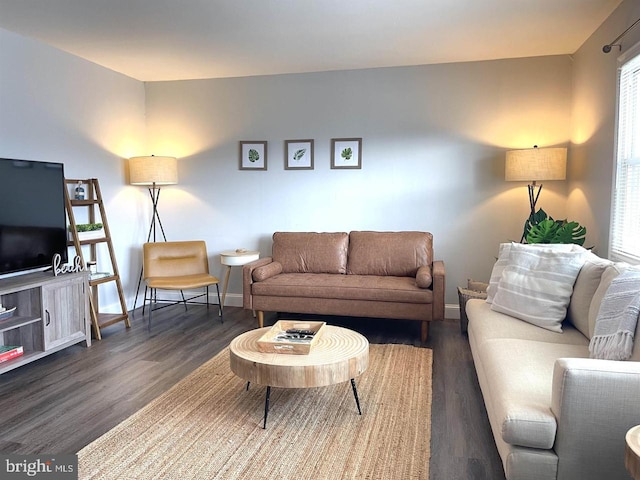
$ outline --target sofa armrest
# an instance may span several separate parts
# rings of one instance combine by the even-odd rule
[[[252,276],[255,269],[264,265],[272,263],[273,261],[272,257],[264,257],[244,265],[242,270],[243,274],[243,308],[248,309],[252,309],[251,285],[253,282]]]
[[[556,361],[554,367],[552,393],[552,409],[557,421],[557,432],[554,449],[559,458],[557,478],[627,478],[624,463],[625,435],[630,427],[640,424],[640,362],[599,360],[582,358],[563,358]]]
[[[445,265],[443,261],[434,261],[433,263],[432,280],[432,284],[434,301],[433,308],[433,320],[444,320],[445,302]]]

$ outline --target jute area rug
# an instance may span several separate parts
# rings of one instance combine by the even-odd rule
[[[245,382],[230,371],[227,348],[155,400],[79,452],[79,478],[84,479],[286,479],[425,479],[429,478],[432,350],[406,345],[370,345],[369,369],[356,379],[363,415],[358,414],[350,383],[307,389],[272,389],[267,429],[262,428],[266,387],[253,384],[247,392]]]

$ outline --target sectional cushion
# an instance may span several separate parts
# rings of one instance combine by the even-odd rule
[[[577,276],[567,313],[567,320],[573,324],[585,337],[590,338],[592,334],[589,327],[589,313],[592,300],[600,284],[601,278],[606,268],[614,263],[609,260],[603,259],[590,252],[586,256],[585,262]]]
[[[348,273],[355,275],[365,275],[411,277],[415,277],[419,268],[423,266],[431,265],[433,257],[432,234],[427,232],[408,231],[402,232],[351,231],[349,237]]]
[[[281,264],[283,273],[320,273],[345,274],[346,272],[349,237],[347,233],[284,232],[277,232],[273,234],[272,259]]]
[[[575,245],[569,245],[575,251],[565,251],[561,249],[535,245],[526,245],[513,243],[510,248],[509,261],[502,273],[491,308],[496,311],[507,314],[543,328],[558,332],[562,332],[561,323],[565,318],[576,278],[583,264],[587,251]]]
[[[588,358],[588,345],[570,345],[514,339],[494,339],[477,346],[474,362],[482,367],[485,378],[491,379],[483,391],[484,399],[496,425],[501,429],[498,433],[506,443],[525,447],[545,449],[552,448],[555,441],[557,425],[556,419],[550,408],[552,400],[552,380],[554,364],[557,359],[565,357]]]

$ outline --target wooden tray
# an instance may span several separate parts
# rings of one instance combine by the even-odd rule
[[[318,341],[322,333],[323,328],[326,322],[285,320],[279,320],[257,341],[259,351],[265,353],[275,353],[304,355],[309,353],[313,347]],[[296,340],[277,339],[276,337],[289,329],[295,329],[308,330],[315,332],[312,339],[308,340]]]

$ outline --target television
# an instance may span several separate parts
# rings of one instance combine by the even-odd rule
[[[68,261],[67,248],[67,231],[64,192],[65,185],[63,164],[50,162],[0,158],[0,275],[18,272],[33,271],[50,267],[55,253],[60,254],[64,264]]]

